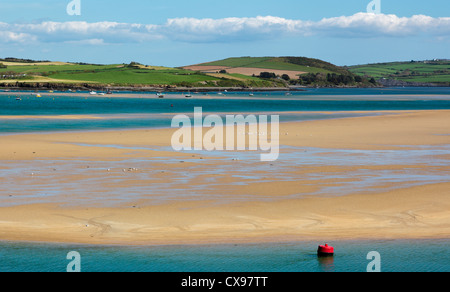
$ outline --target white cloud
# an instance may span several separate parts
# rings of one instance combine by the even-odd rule
[[[36,41],[36,36],[27,33],[10,31],[6,29],[5,29],[8,25],[4,23],[0,23],[0,39],[2,43],[25,43],[29,41]]]
[[[423,15],[417,15],[410,17],[399,17],[395,15],[376,14],[364,13],[358,13],[352,16],[346,16],[324,19],[319,22],[312,25],[311,30],[316,33],[325,33],[323,34],[351,37],[367,37],[390,36],[398,37],[405,36],[411,36],[418,35],[423,33],[433,35],[448,35],[450,32],[450,17],[444,18],[435,18]]]
[[[302,34],[305,23],[300,20],[291,20],[278,17],[268,16],[260,16],[252,18],[236,18],[212,19],[179,18],[175,19],[169,19],[166,24],[159,28],[170,39],[195,42],[198,41],[227,41],[231,39],[236,40],[271,39],[281,35],[292,34]]]
[[[37,40],[43,42],[87,42],[92,44],[96,40],[102,40],[102,42],[115,43],[117,42],[122,43],[149,41],[161,38],[160,36],[150,31],[151,26],[139,24],[134,24],[111,22],[98,22],[94,23],[82,22],[51,22],[47,21],[36,24],[0,24],[0,28],[4,32],[8,32],[16,34],[21,34],[25,33],[28,35],[33,36],[32,40]]]
[[[66,41],[65,43],[69,44],[82,45],[95,45],[93,46],[101,45],[105,45],[105,43],[103,39],[85,39],[87,40],[71,41]]]
[[[410,17],[400,17],[393,15],[358,13],[354,15],[328,18],[317,21],[294,20],[270,16],[261,16],[249,18],[198,19],[194,18],[182,18],[168,19],[166,23],[161,25],[151,24],[138,24],[111,22],[98,22],[94,23],[82,22],[44,22],[36,24],[14,24],[0,23],[0,38],[7,42],[24,42],[28,41],[51,42],[65,42],[95,44],[114,43],[147,42],[164,39],[187,42],[214,42],[247,41],[262,39],[276,39],[284,36],[295,37],[301,37],[313,35],[360,38],[377,37],[403,37],[414,36],[424,34],[446,39],[450,34],[450,17],[440,18],[435,18],[423,15],[418,15]]]

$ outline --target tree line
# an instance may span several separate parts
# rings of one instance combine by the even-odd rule
[[[344,74],[332,73],[312,73],[304,74],[300,75],[298,79],[292,79],[289,75],[285,74],[280,76],[270,72],[261,72],[258,76],[252,75],[255,77],[266,79],[272,79],[276,78],[281,79],[287,82],[291,85],[298,85],[309,86],[313,85],[328,86],[341,86],[364,85],[377,85],[377,81],[373,78],[356,75],[349,72]]]
[[[348,86],[360,84],[369,84],[376,85],[377,83],[375,79],[356,75],[350,73],[346,74],[328,73],[327,74],[321,73],[309,73],[300,76],[298,80],[295,80],[295,82],[291,82],[291,84],[300,85],[312,85],[316,84],[323,85],[333,85],[337,86],[341,85]]]

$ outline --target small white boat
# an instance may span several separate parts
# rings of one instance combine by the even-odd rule
[[[156,94],[158,98],[164,98],[164,94],[160,92],[159,92]]]
[[[97,95],[97,92],[93,91],[92,91],[88,94],[93,95]]]

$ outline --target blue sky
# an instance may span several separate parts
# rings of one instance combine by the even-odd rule
[[[72,0],[20,0],[10,1],[0,0],[0,57],[15,57],[64,61],[103,63],[126,63],[135,61],[150,65],[181,66],[237,56],[304,56],[322,59],[340,65],[347,65],[404,60],[418,60],[438,58],[450,58],[450,5],[448,0],[381,0],[381,15],[368,15],[366,7],[372,0],[322,0],[314,1],[292,0],[267,1],[243,0],[216,1],[196,0],[185,1],[175,0],[128,0],[124,1],[102,0],[81,0],[81,16],[69,16],[65,9]]]

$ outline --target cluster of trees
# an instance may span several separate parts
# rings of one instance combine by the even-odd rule
[[[378,84],[374,78],[368,78],[356,75],[351,74],[344,74],[330,73],[326,74],[322,73],[309,73],[300,76],[298,80],[291,80],[290,83],[292,85],[323,85],[348,86],[362,84],[367,84],[369,83],[373,85]]]
[[[133,62],[135,61],[132,62],[126,66],[129,68],[132,68],[139,69],[142,64],[137,62]]]
[[[28,59],[24,59],[8,57],[9,58],[0,59],[0,63],[1,61],[5,62],[9,62],[26,63],[34,63],[51,62],[47,60],[43,61],[39,61]]]
[[[104,88],[99,88],[92,84],[66,84],[62,83],[36,82],[21,82],[17,81],[13,83],[9,82],[7,83],[1,83],[0,81],[0,88],[18,88],[31,89],[40,89],[44,88],[54,90],[59,90],[64,91],[68,89],[83,90],[90,89],[90,88],[99,90]]]
[[[267,79],[277,78],[277,75],[275,73],[267,72],[261,72],[259,76],[256,77]]]
[[[291,79],[289,75],[285,74],[278,76],[274,73],[266,72],[261,72],[259,76],[254,76],[260,78],[267,79],[271,79],[280,78],[287,82],[291,85],[302,85],[307,86],[311,85],[328,86],[347,86],[367,84],[370,85],[376,85],[377,83],[375,79],[373,78],[359,76],[348,72],[342,74],[336,73],[311,73],[300,75],[298,79]]]
[[[7,65],[5,65],[2,63],[0,63],[0,69],[4,69],[7,68]]]
[[[260,78],[267,79],[271,79],[280,78],[286,81],[289,81],[291,79],[289,75],[288,74],[284,74],[280,76],[275,74],[276,73],[266,72],[262,72],[257,76],[255,76],[253,73],[253,77],[258,77]]]

